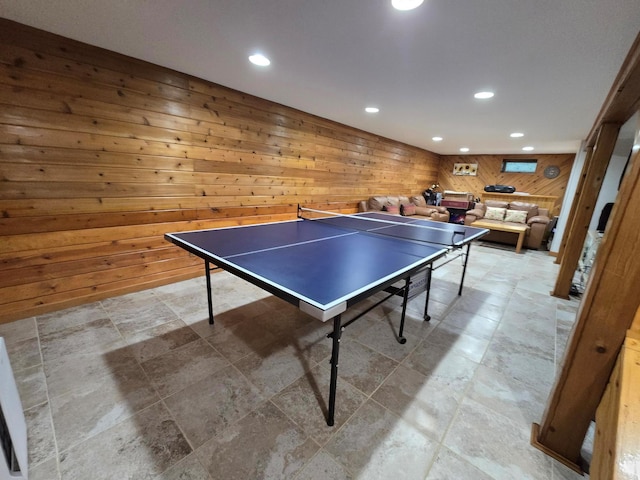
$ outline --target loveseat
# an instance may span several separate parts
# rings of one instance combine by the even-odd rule
[[[474,221],[482,220],[488,224],[494,223],[496,224],[525,225],[529,227],[525,235],[524,246],[533,249],[539,249],[544,239],[550,219],[548,209],[542,208],[536,204],[517,201],[507,202],[488,200],[483,203],[476,203],[474,209],[467,211],[464,224],[473,226]],[[515,244],[517,239],[512,233],[492,230],[482,240],[511,244]]]
[[[382,212],[409,216],[413,216],[434,221],[449,222],[449,211],[444,207],[429,205],[428,206],[424,197],[418,195],[409,197],[399,196],[373,196],[368,199],[360,202],[359,207],[359,212]]]

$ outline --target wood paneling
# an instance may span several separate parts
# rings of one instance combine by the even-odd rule
[[[541,195],[527,195],[509,194],[490,192],[482,192],[480,196],[481,201],[493,200],[507,202],[517,201],[520,202],[532,203],[536,204],[541,208],[547,209],[550,215],[557,215],[559,211],[558,201],[558,197]]]
[[[633,480],[640,477],[640,399],[640,385],[637,381],[640,376],[640,310],[637,310],[633,323],[627,334],[604,394],[596,412],[596,428],[593,449],[593,456],[589,472],[591,480]]]
[[[202,274],[202,263],[162,239],[165,232],[245,224],[294,218],[297,204],[354,213],[359,201],[375,194],[418,194],[438,179],[439,155],[360,131],[190,76],[12,22],[0,18],[0,263],[3,273],[0,283],[0,322],[7,321],[175,281]]]
[[[464,155],[442,156],[440,166],[439,179],[441,190],[450,190],[474,193],[475,197],[480,197],[486,185],[492,185],[497,184],[514,186],[517,192],[524,192],[534,195],[552,196],[557,197],[556,204],[556,215],[561,206],[575,157],[573,154],[512,155]],[[522,173],[504,173],[500,171],[504,159],[537,159],[537,168],[535,173],[528,174]],[[478,164],[477,176],[456,176],[452,175],[454,163],[474,163]],[[561,172],[555,179],[547,179],[544,175],[544,170],[549,166],[558,166]]]

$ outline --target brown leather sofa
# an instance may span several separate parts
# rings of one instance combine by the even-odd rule
[[[409,197],[407,196],[388,196],[373,196],[368,199],[360,202],[359,207],[359,212],[381,212],[415,216],[417,218],[421,218],[434,221],[445,222],[449,221],[449,211],[444,207],[428,205],[423,197],[418,195]],[[403,208],[412,205],[416,208]]]
[[[524,246],[533,249],[539,249],[542,245],[550,219],[548,209],[542,208],[535,204],[515,201],[513,202],[505,202],[488,200],[483,203],[477,203],[473,209],[466,212],[465,220],[464,224],[473,226],[473,222],[481,219],[489,223],[520,225],[526,225],[529,227],[525,235]],[[482,238],[482,240],[492,241],[509,244],[515,244],[516,238],[512,233],[490,230],[490,233]],[[508,220],[511,218],[519,217],[516,222],[511,221],[499,220],[500,212],[495,210],[489,211],[488,208],[495,209],[504,209],[504,218]],[[509,211],[525,211],[527,215],[509,213]]]

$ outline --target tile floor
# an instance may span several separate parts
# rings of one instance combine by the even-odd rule
[[[145,479],[172,480],[290,479],[509,479],[565,480],[583,478],[529,446],[531,423],[539,422],[575,317],[578,300],[559,300],[549,295],[558,269],[546,252],[526,251],[522,254],[481,244],[473,246],[463,296],[456,296],[461,262],[452,262],[434,272],[430,323],[421,319],[424,294],[410,302],[404,346],[396,342],[393,331],[399,320],[399,299],[390,300],[347,328],[342,338],[335,427],[326,426],[330,347],[329,326],[311,318],[291,306],[224,272],[213,275],[216,325],[207,324],[204,277],[0,326],[0,333],[8,343],[28,425],[32,480]]]

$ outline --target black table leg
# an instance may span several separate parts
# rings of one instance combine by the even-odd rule
[[[467,264],[469,257],[471,243],[470,241],[467,245],[467,250],[465,256],[463,268],[462,275],[459,287],[458,296],[461,296],[464,282],[467,265]]]
[[[210,274],[211,274],[210,269],[210,264],[208,260],[204,260],[205,266],[205,271],[207,290],[208,309],[209,317],[209,324],[214,324],[213,310],[212,303],[212,294]]]
[[[399,330],[399,334],[398,339],[399,343],[405,344],[407,340],[403,335],[404,325],[406,313],[406,309],[408,300],[410,281],[410,277],[406,277],[405,284],[403,296],[403,302],[401,318]]]
[[[331,373],[330,385],[329,402],[327,419],[327,423],[330,427],[334,425],[335,399],[336,395],[337,379],[338,363],[340,339],[342,331],[341,322],[341,315],[339,314],[333,318],[334,325],[332,337]]]
[[[429,265],[427,272],[426,289],[426,295],[424,313],[424,317],[423,317],[425,321],[429,321],[431,318],[429,314],[428,313],[428,308],[430,297],[430,292],[432,276],[432,265]]]

